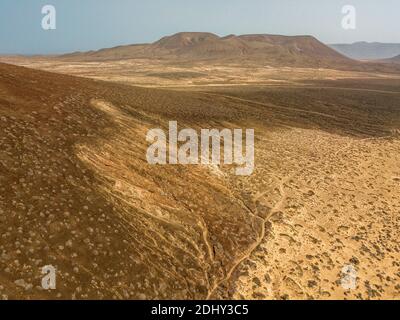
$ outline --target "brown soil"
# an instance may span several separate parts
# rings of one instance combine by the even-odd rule
[[[284,299],[289,298],[312,299],[398,299],[400,295],[399,226],[400,82],[395,79],[321,80],[288,82],[280,86],[180,86],[179,90],[134,87],[0,64],[0,296],[4,298],[113,299],[197,299],[217,298]],[[145,159],[147,129],[160,127],[166,129],[170,120],[176,120],[181,128],[254,128],[256,133],[256,166],[254,174],[248,177],[237,177],[232,166],[150,166]],[[47,292],[41,288],[41,267],[50,264],[57,267],[57,290]],[[357,289],[348,291],[340,286],[341,269],[349,263],[358,270]]]

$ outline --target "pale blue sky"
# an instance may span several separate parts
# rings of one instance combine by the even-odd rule
[[[57,53],[104,48],[124,44],[152,42],[163,36],[182,31],[208,31],[219,35],[257,33],[282,34],[286,35],[311,34],[326,43],[347,43],[357,41],[400,42],[400,0],[394,0],[139,0],[0,0],[0,54],[22,54]],[[41,7],[47,4],[55,5],[57,12],[57,30],[45,31],[41,28]],[[355,5],[357,12],[357,30],[345,30],[341,28],[342,7],[347,4]]]

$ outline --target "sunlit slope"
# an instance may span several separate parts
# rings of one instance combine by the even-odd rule
[[[125,298],[198,299],[227,297],[274,298],[344,297],[345,293],[336,281],[343,264],[358,261],[365,269],[361,274],[369,286],[361,285],[351,298],[377,291],[374,297],[395,297],[398,254],[398,193],[396,187],[400,174],[397,169],[399,116],[397,87],[395,83],[350,83],[315,83],[309,88],[266,88],[219,89],[200,92],[145,89],[71,77],[1,64],[0,69],[0,286],[0,294],[13,298]],[[146,132],[152,128],[167,128],[170,120],[176,120],[181,128],[254,128],[256,135],[255,173],[248,177],[238,177],[231,166],[150,166],[146,160]],[[57,267],[57,291],[41,290],[41,269],[45,264]],[[327,268],[317,264],[320,274],[306,273],[314,268],[315,261],[308,259],[309,252],[335,262]],[[351,245],[347,251],[335,247],[338,242]],[[386,270],[384,280],[375,274],[375,270]],[[365,232],[374,222],[370,237]],[[355,229],[359,240],[352,239]]]

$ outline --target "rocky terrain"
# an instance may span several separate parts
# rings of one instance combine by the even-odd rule
[[[0,297],[4,299],[105,299],[243,299],[398,299],[400,295],[399,235],[400,183],[400,109],[400,81],[387,75],[360,78],[323,76],[310,79],[295,68],[290,71],[294,80],[281,83],[234,85],[209,83],[203,86],[172,82],[170,86],[179,84],[177,90],[144,87],[108,82],[0,64]],[[199,128],[254,128],[256,137],[255,173],[248,177],[237,177],[232,166],[188,166],[176,165],[152,166],[146,162],[146,132],[152,128],[166,128],[172,118],[182,127]],[[51,264],[57,268],[57,290],[44,290],[41,286],[41,267]],[[340,284],[342,267],[353,264],[357,271],[357,287],[347,291]],[[153,71],[157,80],[163,71],[162,67]]]

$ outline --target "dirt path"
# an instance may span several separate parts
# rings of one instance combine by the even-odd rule
[[[233,261],[233,264],[229,271],[224,278],[217,282],[210,290],[206,299],[210,299],[220,285],[230,280],[234,272],[239,266],[243,262],[250,258],[251,256],[258,248],[262,243],[266,234],[266,224],[274,214],[284,209],[285,202],[287,198],[287,194],[285,190],[285,184],[291,179],[295,176],[303,172],[305,169],[299,169],[299,170],[283,178],[279,178],[274,174],[269,174],[279,181],[278,187],[280,195],[280,199],[274,206],[271,210],[267,217],[263,219],[261,232],[256,242],[247,250],[243,256]],[[335,156],[344,151],[352,147],[355,142],[353,139],[349,143],[335,152]],[[384,136],[386,137],[374,138],[367,138],[356,141],[363,141],[378,140],[383,139],[390,138],[390,136]],[[326,160],[325,158],[314,164],[314,167],[320,163]],[[262,197],[266,193],[261,193],[254,201]],[[319,141],[318,139],[314,142],[318,145]]]
[[[259,218],[263,220],[262,222],[261,231],[259,236],[256,242],[247,250],[243,256],[233,261],[233,264],[229,271],[224,278],[217,282],[209,291],[207,297],[208,301],[212,296],[219,286],[225,282],[229,281],[233,273],[241,263],[250,258],[250,257],[258,248],[262,243],[265,237],[266,229],[266,224],[274,213],[279,212],[282,208],[284,204],[287,197],[284,186],[287,181],[291,179],[292,175],[282,178],[280,182],[278,187],[281,195],[281,197],[269,214],[265,219]]]

